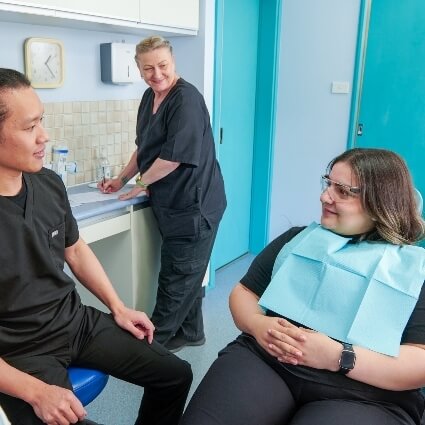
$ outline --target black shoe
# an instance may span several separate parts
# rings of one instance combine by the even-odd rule
[[[188,340],[185,338],[181,336],[176,335],[165,344],[164,345],[170,352],[174,353],[179,351],[186,346],[201,346],[205,344],[206,340],[205,336],[198,340],[192,341]]]

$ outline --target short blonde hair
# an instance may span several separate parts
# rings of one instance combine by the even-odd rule
[[[139,42],[136,46],[136,53],[135,58],[137,62],[137,55],[145,53],[161,48],[165,48],[169,49],[169,50],[172,55],[172,47],[169,41],[164,38],[160,36],[155,35],[144,39]]]

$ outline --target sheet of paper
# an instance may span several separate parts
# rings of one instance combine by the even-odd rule
[[[82,204],[75,201],[71,199],[69,199],[69,201],[71,208],[77,207],[81,205],[82,205]]]

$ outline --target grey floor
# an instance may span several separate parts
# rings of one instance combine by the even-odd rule
[[[191,363],[194,376],[192,387],[188,399],[190,398],[211,364],[215,360],[218,351],[237,336],[239,332],[233,323],[228,306],[228,297],[232,288],[245,273],[253,259],[253,255],[246,255],[224,267],[216,272],[215,288],[208,291],[204,301],[204,320],[207,343],[201,347],[186,347],[176,354]],[[106,387],[99,397],[86,407],[90,419],[105,425],[133,425],[143,392],[141,388],[118,380],[111,377]]]

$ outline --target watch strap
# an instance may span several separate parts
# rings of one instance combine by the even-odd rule
[[[136,185],[137,185],[142,188],[145,189],[149,186],[149,185],[143,182],[142,180],[142,176],[140,174],[136,179]]]

